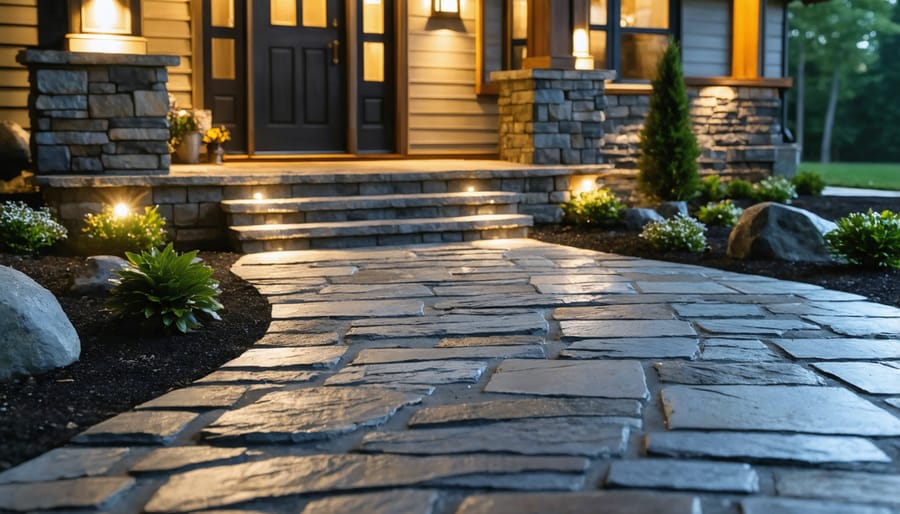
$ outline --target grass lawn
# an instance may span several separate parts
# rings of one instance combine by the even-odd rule
[[[824,164],[812,162],[802,162],[799,169],[814,171],[820,174],[827,184],[831,186],[858,187],[893,190],[900,190],[900,163],[836,163]]]

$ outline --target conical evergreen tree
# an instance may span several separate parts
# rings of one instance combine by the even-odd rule
[[[672,41],[659,61],[656,79],[652,81],[652,93],[650,99],[649,111],[640,135],[640,150],[638,184],[638,190],[654,200],[687,200],[692,198],[699,189],[700,183],[697,160],[701,153],[692,130],[688,100],[682,73],[679,47]]]

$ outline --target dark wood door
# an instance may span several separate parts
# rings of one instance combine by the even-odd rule
[[[328,153],[345,152],[347,148],[345,37],[343,0],[255,0],[253,15],[253,74],[254,140],[255,151],[259,153]]]
[[[232,139],[224,146],[228,153],[247,153],[246,44],[246,0],[203,0],[204,48],[204,105],[213,112],[213,125],[224,125],[231,131]]]
[[[360,153],[384,153],[394,151],[394,126],[395,98],[394,79],[395,75],[393,38],[394,32],[394,0],[357,0],[358,38],[357,53],[359,62],[358,69],[357,103],[358,117],[357,121],[358,149]]]

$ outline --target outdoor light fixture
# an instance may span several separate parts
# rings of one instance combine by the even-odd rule
[[[127,204],[123,203],[119,203],[114,206],[113,210],[113,214],[115,218],[123,218],[129,216],[131,209]]]
[[[584,70],[589,70],[594,69],[594,60],[590,53],[589,38],[587,30],[583,28],[578,28],[573,31],[573,57],[575,57],[575,69]]]
[[[140,36],[141,19],[140,0],[68,0],[70,31],[66,36],[68,50],[75,52],[120,53],[131,54],[147,54],[147,40]]]
[[[263,199],[263,194],[260,192],[255,192],[253,195],[253,199],[258,201]]]
[[[593,191],[596,187],[596,180],[589,178],[584,178],[581,183],[579,191],[582,192],[589,192]]]
[[[432,0],[432,16],[459,18],[460,16],[460,0]]]
[[[470,193],[474,193],[475,191],[475,187],[473,186],[468,186],[467,188],[467,192]]]

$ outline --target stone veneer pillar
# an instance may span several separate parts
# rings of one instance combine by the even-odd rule
[[[35,174],[83,174],[106,175],[141,174],[167,174],[170,166],[170,157],[167,146],[169,135],[166,115],[168,111],[167,66],[177,66],[181,59],[176,56],[85,53],[31,49],[20,51],[16,60],[29,68],[30,89],[29,102],[32,158]]]
[[[490,79],[499,85],[498,105],[499,109],[500,158],[511,162],[542,164],[594,164],[603,162],[600,150],[603,142],[606,103],[605,82],[615,77],[615,71],[601,70],[524,69],[493,72]]]

